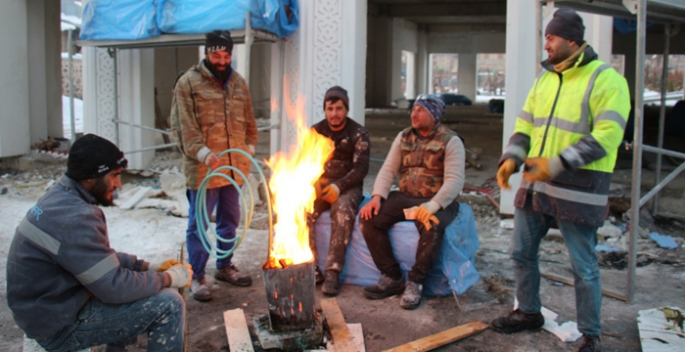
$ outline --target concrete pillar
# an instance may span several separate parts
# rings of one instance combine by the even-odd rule
[[[598,55],[600,60],[606,63],[610,63],[611,61],[613,36],[613,18],[608,16],[603,16],[579,12],[582,18],[585,26],[585,39]]]
[[[28,27],[27,4],[26,0],[11,0],[7,1],[0,1],[0,33],[4,33],[0,37],[0,61],[0,82],[2,82],[0,89],[0,157],[21,155],[29,152],[30,129],[29,118],[30,114],[29,105],[29,70],[27,66],[28,52]]]
[[[458,70],[458,94],[468,97],[471,101],[475,103],[476,95],[476,91],[477,55],[474,53],[463,54],[465,53],[459,53]]]
[[[44,45],[46,54],[44,83],[46,92],[46,106],[47,134],[53,137],[63,137],[62,110],[62,82],[61,59],[61,7],[60,2],[54,1],[44,1],[45,7],[45,41]]]
[[[371,16],[369,19],[367,35],[368,45],[368,54],[366,70],[367,74],[366,84],[366,95],[367,105],[371,107],[388,107],[393,99],[390,88],[392,83],[391,78],[392,74],[392,65],[388,65],[388,62],[392,56],[393,30],[393,19],[387,16]]]
[[[133,124],[151,127],[155,126],[154,97],[154,49],[130,49],[128,50],[120,50],[117,57],[118,71],[118,92],[119,96],[118,109],[119,119]],[[131,153],[126,153],[155,145],[154,132],[136,127],[125,125],[120,125],[119,130],[120,147],[124,152],[129,162],[128,168],[135,169],[144,169],[154,158],[154,150]]]
[[[503,149],[507,146],[509,139],[513,132],[516,119],[524,104],[528,93],[534,82],[536,74],[536,22],[536,0],[508,0],[507,4],[506,63],[506,81],[505,85],[506,97],[504,116],[503,139]],[[518,189],[521,181],[521,173],[516,173],[509,179],[512,190],[502,190],[500,201],[500,212],[504,214],[513,214],[514,210],[513,204],[515,193]]]
[[[430,93],[429,74],[429,54],[427,49],[428,39],[427,31],[424,29],[420,29],[418,33],[418,42],[417,65],[417,94],[425,94]]]
[[[324,118],[323,101],[325,91],[332,86],[339,85],[347,90],[350,100],[349,116],[364,125],[364,99],[366,51],[367,4],[365,0],[317,0],[300,3],[300,28],[283,44],[284,60],[283,70],[279,69],[281,61],[279,43],[273,44],[271,63],[272,71],[272,121],[281,121],[281,131],[272,133],[272,143],[279,143],[277,150],[286,150],[294,141],[294,131],[288,117],[295,118],[299,115],[308,127]],[[278,91],[283,87],[283,95]],[[298,96],[302,104],[298,105]],[[272,151],[276,149],[272,144]]]

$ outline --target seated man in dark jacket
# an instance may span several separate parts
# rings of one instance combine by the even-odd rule
[[[326,119],[311,127],[319,133],[333,140],[335,149],[332,156],[324,166],[324,173],[317,183],[317,187],[320,191],[314,204],[314,212],[309,216],[310,240],[310,246],[316,259],[317,255],[313,223],[323,212],[330,209],[331,225],[330,245],[325,266],[325,281],[322,288],[323,293],[330,296],[338,295],[340,289],[339,276],[344,266],[347,245],[354,227],[357,210],[363,198],[363,181],[368,172],[370,156],[370,148],[369,133],[367,129],[347,116],[349,109],[349,100],[346,90],[338,86],[334,86],[327,91],[324,98],[324,108]],[[317,283],[321,283],[324,279],[317,265]]]
[[[110,248],[105,215],[97,205],[113,205],[113,192],[121,186],[120,172],[128,164],[122,152],[112,143],[96,135],[88,134],[77,140],[70,150],[66,174],[30,210],[17,229],[10,248],[7,265],[7,300],[16,323],[27,335],[49,351],[70,351],[107,343],[109,351],[123,350],[123,346],[141,333],[148,332],[148,351],[182,351],[185,303],[176,289],[170,289],[190,286],[192,272],[189,265],[181,265],[173,259],[157,263],[144,261],[133,255],[117,252]]]

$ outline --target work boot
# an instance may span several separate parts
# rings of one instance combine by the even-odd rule
[[[206,285],[205,276],[192,280],[191,287],[191,291],[195,300],[202,302],[207,302],[212,300],[212,294],[210,288]]]
[[[364,288],[364,296],[368,299],[381,299],[392,296],[400,294],[404,291],[405,285],[405,281],[404,277],[400,277],[399,279],[395,280],[385,275],[383,275],[379,280],[377,284],[370,286]]]
[[[526,314],[517,309],[506,315],[508,316],[500,317],[491,322],[491,328],[495,331],[501,333],[506,333],[506,334],[518,332],[524,330],[532,330],[541,328],[544,324],[544,318],[541,313],[531,314]]]
[[[400,302],[400,306],[405,309],[412,310],[416,308],[420,305],[421,301],[423,285],[412,281],[408,281],[406,285],[405,289]]]
[[[324,276],[318,266],[315,269],[315,275],[316,285],[319,285],[323,283],[324,281]]]
[[[325,280],[322,287],[322,291],[325,295],[330,296],[335,296],[339,293],[340,289],[339,277],[339,273],[333,270],[327,270]]]
[[[230,266],[223,268],[217,270],[214,277],[218,280],[227,282],[237,286],[250,286],[253,280],[247,275],[240,273],[239,269],[235,265],[231,264]]]
[[[601,345],[599,336],[594,336],[583,334],[582,338],[582,342],[578,352],[601,352]]]

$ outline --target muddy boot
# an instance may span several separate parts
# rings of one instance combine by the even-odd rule
[[[325,295],[330,296],[335,296],[340,292],[339,273],[332,270],[327,270],[325,280],[322,287],[322,291]]]
[[[408,281],[406,285],[405,289],[400,302],[400,306],[405,309],[412,310],[418,307],[421,303],[422,289],[423,289],[422,284],[414,283],[416,282]]]
[[[213,297],[210,288],[206,284],[205,277],[200,277],[192,280],[191,287],[191,291],[194,299],[201,302],[206,302],[211,301]]]
[[[315,275],[316,285],[319,285],[323,283],[325,279],[323,274],[319,268],[318,265],[315,269]]]
[[[531,314],[526,314],[517,309],[508,314],[507,316],[498,318],[491,322],[491,328],[496,332],[509,334],[525,330],[533,330],[541,328],[544,324],[544,318],[541,313]]]
[[[231,264],[229,267],[218,269],[215,275],[215,279],[227,282],[237,286],[250,286],[253,280],[247,275],[241,273],[235,265]]]
[[[405,287],[405,281],[404,277],[400,277],[399,279],[395,280],[385,275],[383,275],[379,280],[377,284],[370,286],[364,288],[364,296],[368,299],[380,299],[400,294],[404,291]]]
[[[577,352],[601,352],[601,348],[600,339],[598,336],[594,336],[583,334],[582,338],[582,342],[580,347]]]

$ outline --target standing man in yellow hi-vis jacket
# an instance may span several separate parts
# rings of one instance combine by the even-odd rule
[[[511,249],[517,288],[518,309],[491,322],[492,328],[498,332],[507,333],[540,328],[544,323],[539,292],[540,277],[538,261],[538,253],[540,242],[555,220],[563,235],[569,251],[574,272],[578,328],[584,337],[579,351],[600,351],[600,318],[602,294],[600,275],[595,248],[597,241],[596,231],[605,219],[610,181],[630,108],[630,98],[626,80],[611,67],[597,59],[597,55],[583,39],[584,29],[581,17],[572,9],[559,9],[545,30],[547,58],[541,65],[547,70],[535,82],[517,119],[514,132],[500,160],[497,178],[501,188],[509,189],[509,176],[525,164],[522,184],[515,197],[514,232],[511,243]]]

